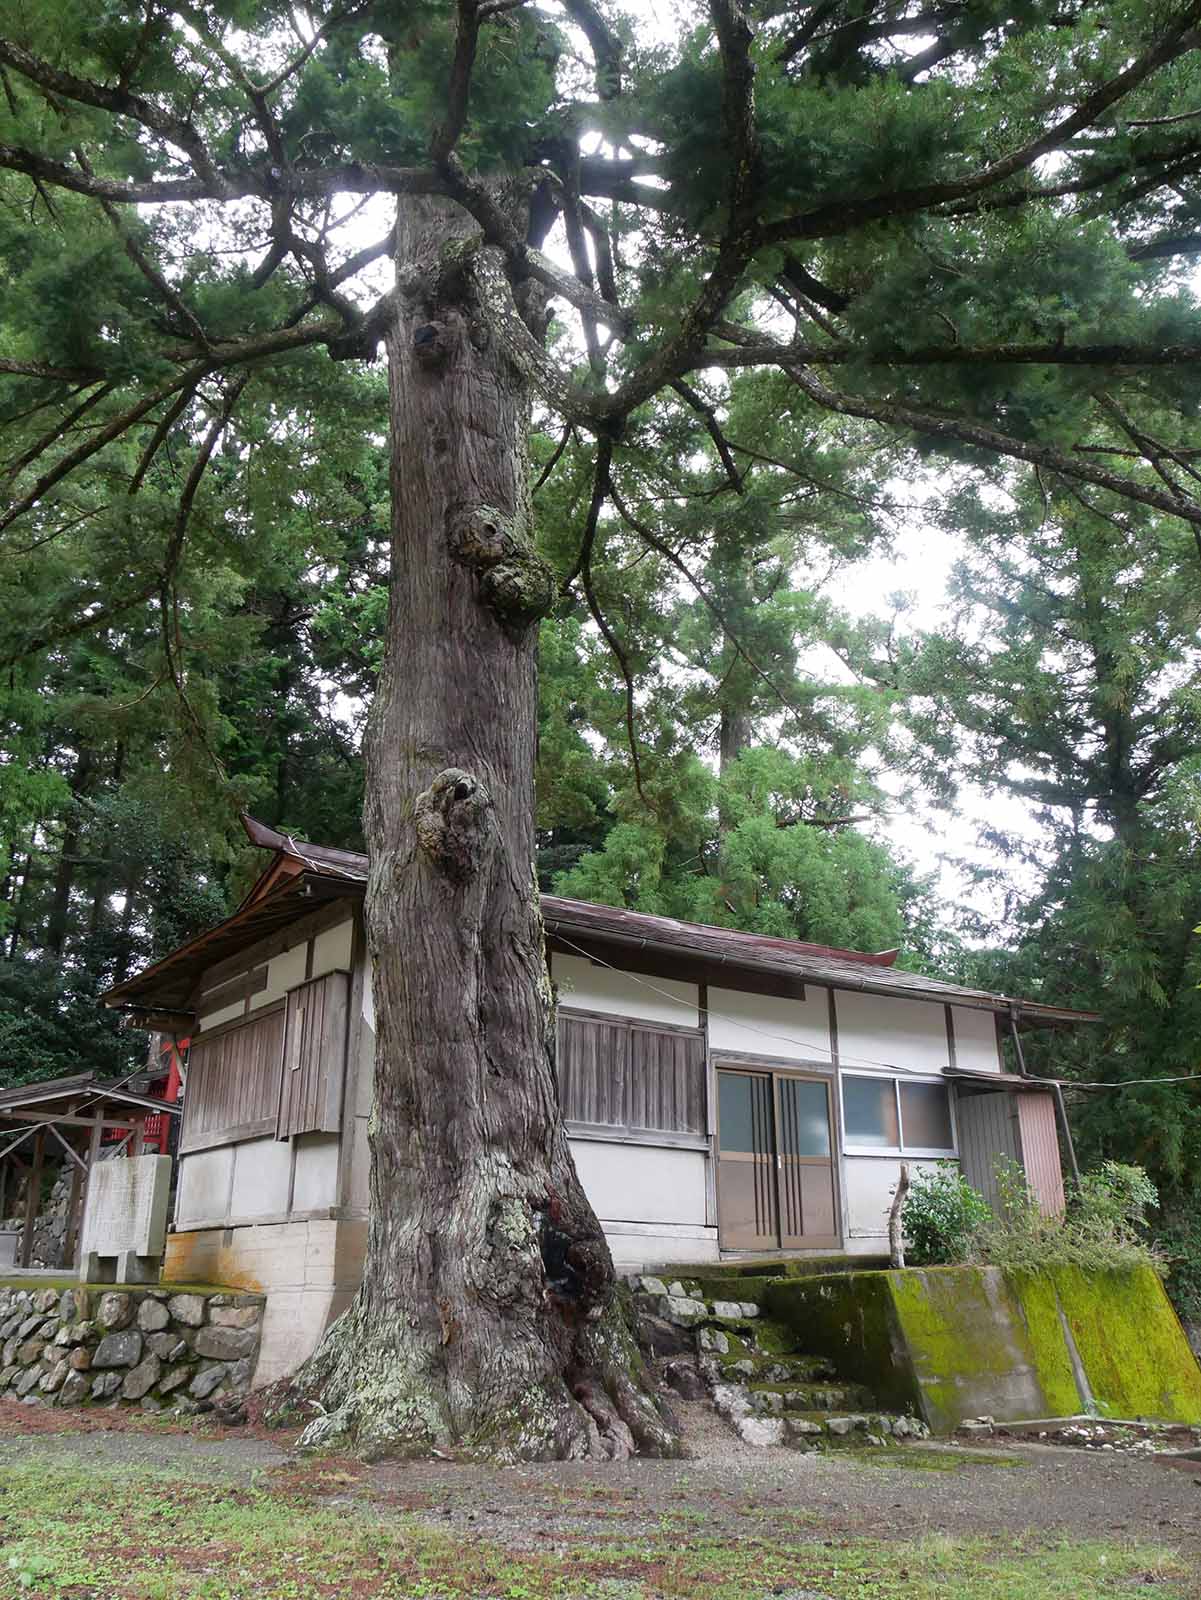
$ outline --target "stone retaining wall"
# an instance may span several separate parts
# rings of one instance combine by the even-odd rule
[[[0,1398],[30,1404],[73,1406],[84,1404],[138,1405],[145,1410],[192,1414],[215,1407],[235,1412],[251,1383],[257,1357],[265,1297],[258,1294],[164,1287],[75,1288],[0,1286]]]

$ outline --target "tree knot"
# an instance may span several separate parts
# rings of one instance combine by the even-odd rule
[[[434,865],[455,882],[465,882],[478,871],[487,849],[492,831],[492,799],[486,787],[472,775],[460,769],[448,768],[438,774],[429,787],[418,795],[415,804],[415,825],[418,843]]]
[[[447,531],[451,557],[474,570],[480,577],[482,598],[506,627],[520,632],[549,612],[555,600],[555,577],[552,569],[533,549],[516,520],[491,507],[484,505],[456,510],[449,516]]]
[[[414,355],[419,365],[428,370],[436,369],[444,363],[449,352],[449,339],[447,326],[439,321],[430,321],[417,326],[413,334],[413,347]]]

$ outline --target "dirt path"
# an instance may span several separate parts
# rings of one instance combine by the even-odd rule
[[[805,1455],[742,1445],[702,1406],[680,1407],[696,1457],[680,1462],[637,1461],[606,1466],[571,1463],[534,1467],[488,1468],[437,1461],[369,1466],[341,1459],[296,1457],[289,1438],[235,1430],[196,1433],[133,1425],[92,1413],[87,1432],[50,1426],[51,1412],[34,1418],[0,1406],[0,1464],[29,1455],[87,1464],[170,1468],[187,1477],[259,1483],[309,1493],[328,1506],[352,1501],[364,1509],[413,1511],[437,1527],[483,1537],[515,1550],[539,1549],[566,1539],[620,1537],[691,1528],[713,1537],[793,1532],[808,1539],[854,1535],[907,1540],[928,1534],[1136,1539],[1168,1544],[1201,1566],[1201,1462],[1183,1469],[1156,1460],[1027,1445],[971,1450],[911,1445],[858,1454]]]

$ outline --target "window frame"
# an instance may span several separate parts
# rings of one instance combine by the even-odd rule
[[[839,1105],[843,1155],[891,1158],[959,1159],[958,1131],[954,1096],[951,1082],[941,1073],[901,1073],[856,1068],[839,1070]],[[900,1144],[896,1145],[874,1145],[856,1144],[848,1131],[845,1112],[844,1083],[847,1078],[865,1078],[892,1082]],[[907,1144],[906,1139],[900,1089],[906,1083],[940,1086],[946,1091],[952,1144],[945,1148]]]
[[[565,1130],[570,1138],[588,1142],[630,1144],[707,1152],[710,1147],[710,1132],[655,1128],[627,1122],[597,1123],[567,1117],[561,1077],[559,1083],[560,1105]],[[701,1118],[707,1125],[710,1119],[709,1059],[706,1034],[702,1027],[562,1005],[557,1008],[556,1028],[561,1021],[591,1022],[623,1028],[628,1033],[639,1031],[683,1036],[699,1045]],[[621,1094],[624,1103],[629,1086],[629,1080],[623,1080]]]

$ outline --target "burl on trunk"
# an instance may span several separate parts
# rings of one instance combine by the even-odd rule
[[[366,823],[371,869],[365,905],[377,1024],[368,1244],[363,1284],[356,1300],[290,1386],[324,1408],[304,1436],[310,1442],[347,1438],[366,1451],[462,1450],[505,1460],[676,1452],[676,1437],[653,1400],[621,1307],[606,1241],[579,1183],[559,1115],[554,1069],[553,1014],[533,862],[537,622],[553,603],[554,577],[534,551],[527,478],[528,386],[489,324],[474,223],[449,200],[403,201],[398,226],[398,313],[390,334],[392,553],[387,651],[368,730]],[[545,298],[533,283],[517,299],[527,326],[544,332]]]

